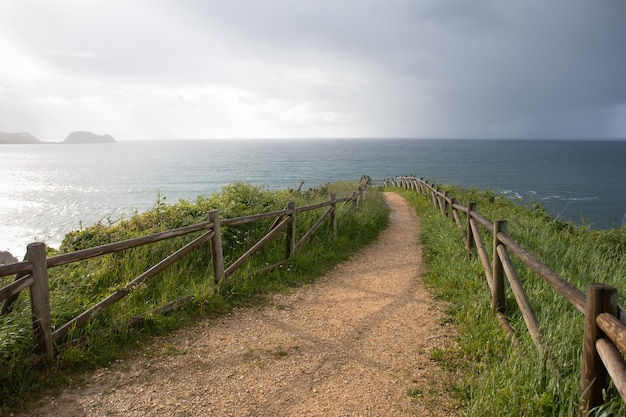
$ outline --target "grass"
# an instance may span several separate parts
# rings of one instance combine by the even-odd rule
[[[81,328],[71,331],[68,340],[75,341],[61,346],[53,364],[44,364],[33,352],[32,328],[28,296],[22,295],[10,314],[0,317],[0,411],[18,408],[34,400],[47,389],[58,390],[66,386],[80,382],[84,371],[106,366],[111,362],[139,350],[147,339],[204,318],[217,316],[237,306],[264,303],[268,294],[312,281],[374,239],[387,225],[387,210],[380,192],[371,190],[358,211],[348,211],[348,205],[339,207],[339,220],[345,219],[335,240],[329,227],[322,227],[283,268],[251,278],[250,273],[284,259],[285,235],[274,240],[231,277],[238,282],[223,292],[217,291],[214,284],[209,243],[203,245],[172,266],[145,283]],[[67,234],[59,251],[68,252],[205,221],[209,210],[218,208],[223,219],[283,209],[290,200],[300,206],[330,199],[331,192],[340,197],[350,195],[357,183],[336,183],[301,192],[268,190],[264,188],[238,183],[225,186],[221,193],[199,198],[194,202],[182,200],[170,205],[161,196],[151,210],[114,223],[101,223]],[[177,238],[48,270],[53,323],[63,324],[115,291],[195,237],[191,236]],[[267,221],[221,229],[226,264],[236,259],[267,232],[273,221]],[[129,319],[189,294],[193,300],[169,314],[149,314],[138,326],[128,327]],[[302,236],[320,216],[322,211],[297,213],[297,237]],[[289,352],[276,348],[275,357],[282,357]],[[0,285],[6,285],[11,278],[1,278]],[[182,354],[175,350],[165,350],[171,355]]]
[[[580,367],[583,331],[583,316],[538,277],[515,259],[515,265],[543,331],[547,347],[542,354],[535,349],[511,292],[507,289],[507,315],[517,335],[518,345],[510,344],[491,311],[489,290],[478,256],[469,257],[463,245],[464,232],[432,206],[425,197],[410,191],[398,190],[415,208],[422,221],[422,241],[428,270],[425,280],[435,294],[451,303],[447,313],[459,330],[457,345],[465,359],[456,362],[466,376],[455,389],[467,405],[462,414],[469,416],[570,416],[578,414]],[[553,218],[538,204],[523,205],[509,200],[491,191],[464,190],[455,186],[441,187],[464,205],[471,201],[477,203],[477,211],[489,220],[508,219],[508,234],[543,262],[584,292],[591,281],[604,283],[617,287],[622,306],[626,287],[626,230],[592,231],[587,225],[577,226],[567,221]],[[606,393],[606,404],[596,412],[600,415],[625,415],[625,407],[614,389]],[[490,233],[480,230],[489,252]],[[434,360],[443,360],[447,355],[443,352],[433,352]]]
[[[423,390],[419,388],[415,388],[407,390],[407,394],[410,398],[415,399],[422,397],[423,393]]]
[[[468,256],[463,243],[464,232],[432,206],[425,197],[406,190],[396,190],[411,202],[421,219],[423,251],[428,271],[424,279],[436,297],[450,301],[443,323],[453,322],[460,333],[455,346],[430,352],[430,357],[445,369],[465,376],[451,390],[465,406],[461,413],[466,416],[570,416],[578,414],[583,316],[540,279],[514,259],[516,268],[542,327],[547,348],[541,353],[534,346],[512,295],[507,289],[507,315],[517,335],[517,344],[510,343],[491,312],[489,291],[479,259]],[[11,314],[1,318],[0,341],[0,410],[17,407],[38,397],[45,388],[57,389],[80,381],[82,371],[96,368],[140,349],[145,340],[197,320],[227,312],[235,306],[266,302],[264,295],[311,281],[373,240],[386,225],[387,212],[379,192],[370,193],[362,209],[344,223],[335,241],[327,227],[322,229],[291,262],[277,271],[250,279],[248,273],[282,259],[284,242],[266,248],[235,276],[242,279],[226,293],[218,293],[212,284],[209,247],[204,246],[147,283],[110,310],[71,335],[82,343],[64,348],[53,364],[45,365],[29,353],[33,350],[28,300],[23,296]],[[447,186],[442,188],[464,205],[471,201],[478,202],[478,212],[489,220],[507,218],[509,234],[531,253],[584,292],[591,281],[614,285],[622,298],[626,291],[626,236],[624,229],[597,231],[549,216],[540,205],[515,203],[493,192]],[[160,197],[152,210],[115,224],[101,224],[67,235],[61,250],[70,251],[205,220],[208,209],[219,208],[223,217],[235,217],[283,208],[290,199],[301,205],[327,199],[331,192],[341,196],[349,194],[355,185],[341,183],[299,193],[275,192],[242,184],[232,184],[217,195],[199,198],[194,202],[180,201],[170,206]],[[51,270],[50,283],[55,324],[64,322],[121,286],[189,240],[181,238],[143,249],[135,249]],[[235,259],[267,231],[270,222],[223,229],[228,263]],[[139,327],[127,327],[128,319],[184,295],[193,295],[193,301],[169,315],[150,315]],[[598,415],[624,415],[626,410],[615,390],[610,389]],[[297,223],[299,237],[320,214],[300,214]],[[427,389],[416,387],[406,392],[411,399],[430,394]],[[276,359],[289,355],[291,351],[279,346],[269,354]],[[481,230],[484,242],[490,242],[488,232]],[[172,348],[170,355],[183,354]]]

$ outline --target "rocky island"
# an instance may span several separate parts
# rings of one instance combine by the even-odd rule
[[[116,143],[115,139],[111,136],[107,134],[99,135],[91,132],[81,131],[77,131],[69,134],[63,143],[68,144],[82,144],[105,143]]]

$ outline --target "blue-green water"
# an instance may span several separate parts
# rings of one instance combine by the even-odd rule
[[[159,191],[170,202],[218,192],[223,185],[237,181],[277,188],[296,187],[304,180],[304,189],[339,180],[354,180],[365,174],[375,179],[411,174],[441,183],[451,183],[483,189],[494,189],[510,197],[543,203],[551,214],[579,222],[583,219],[597,228],[621,227],[626,211],[626,141],[536,141],[344,139],[326,140],[157,141],[85,145],[4,145],[0,147],[0,248],[22,256],[27,243],[40,239],[55,247],[66,232],[107,218],[116,219],[137,210],[142,211],[152,207]]]

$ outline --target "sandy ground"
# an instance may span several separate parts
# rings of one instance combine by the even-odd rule
[[[454,328],[444,322],[444,304],[434,300],[420,282],[423,269],[418,239],[419,221],[409,204],[397,194],[386,193],[385,198],[391,209],[390,227],[375,242],[313,284],[271,297],[270,303],[262,307],[237,309],[230,314],[151,340],[141,353],[85,376],[85,384],[64,391],[56,397],[45,397],[31,410],[20,416],[315,416],[452,416],[458,414],[449,396],[447,375],[431,358],[432,349],[448,347],[454,343]]]

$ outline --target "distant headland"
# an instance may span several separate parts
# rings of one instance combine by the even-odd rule
[[[63,142],[53,142],[43,141],[34,136],[29,133],[23,132],[10,133],[0,132],[0,144],[84,144],[107,143],[114,143],[117,141],[110,135],[106,134],[100,135],[86,131],[76,131],[69,134]]]
[[[23,132],[11,133],[0,132],[0,144],[39,144],[43,143],[42,141],[28,133]]]

